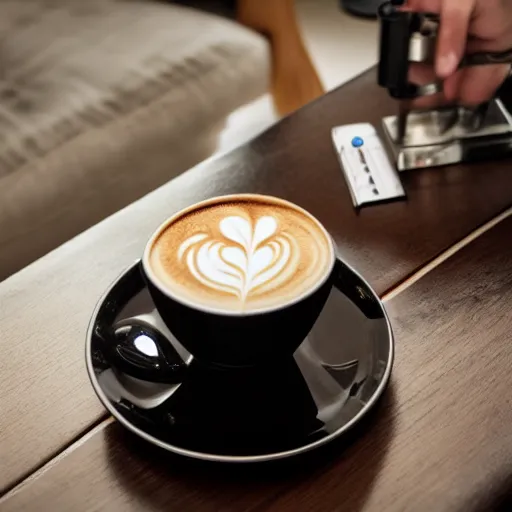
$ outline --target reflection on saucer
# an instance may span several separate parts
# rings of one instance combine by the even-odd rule
[[[115,371],[110,368],[98,375],[98,382],[109,399],[113,402],[118,403],[123,400],[131,403],[141,409],[153,409],[161,405],[172,396],[179,386],[166,384],[147,382]]]
[[[137,267],[132,268],[116,282],[98,309],[90,330],[87,348],[88,371],[98,396],[115,417],[137,434],[171,451],[199,458],[234,461],[238,460],[251,461],[280,458],[300,453],[327,442],[340,435],[363,417],[379,398],[388,382],[393,359],[393,341],[389,324],[381,303],[366,283],[348,267],[340,264],[340,275],[325,307],[311,332],[293,356],[268,366],[241,370],[221,369],[203,365],[192,358],[170,334],[156,314]],[[141,314],[171,343],[189,365],[181,383],[170,385],[143,381],[123,374],[110,367],[102,355],[102,347],[91,333],[105,325],[123,325],[123,320]],[[121,312],[112,317],[116,307]]]

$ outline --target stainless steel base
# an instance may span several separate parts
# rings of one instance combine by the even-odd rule
[[[409,113],[407,127],[402,144],[397,141],[397,132],[398,120],[397,116],[386,117],[383,121],[384,130],[399,171],[453,164],[468,161],[496,158],[512,152],[512,119],[499,99],[491,101],[487,110],[479,115],[462,108],[455,108]]]

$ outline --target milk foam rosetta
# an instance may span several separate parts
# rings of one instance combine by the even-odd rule
[[[331,263],[331,245],[324,232],[312,218],[284,203],[237,199],[200,208],[178,218],[167,227],[154,243],[150,256],[150,264],[156,275],[169,291],[191,302],[216,309],[248,311],[260,309],[285,303],[314,287],[328,270]]]

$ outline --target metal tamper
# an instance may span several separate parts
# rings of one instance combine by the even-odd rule
[[[436,94],[443,91],[443,81],[438,81],[421,85],[414,84],[409,81],[410,66],[416,63],[425,64],[434,64],[440,18],[434,14],[405,11],[400,9],[401,1],[383,3],[379,10],[380,30],[380,51],[378,73],[378,84],[388,90],[390,96],[398,101],[398,115],[384,118],[383,123],[388,143],[396,160],[398,171],[494,158],[509,154],[512,149],[512,117],[497,96],[489,102],[472,109],[457,105],[427,110],[413,110],[413,101],[419,97]],[[498,53],[486,52],[465,55],[458,67],[512,63],[512,50]]]

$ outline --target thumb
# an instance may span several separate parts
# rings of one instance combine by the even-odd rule
[[[468,35],[470,19],[475,6],[475,0],[444,0],[441,7],[436,63],[436,73],[439,78],[446,78],[455,72],[465,52]]]

